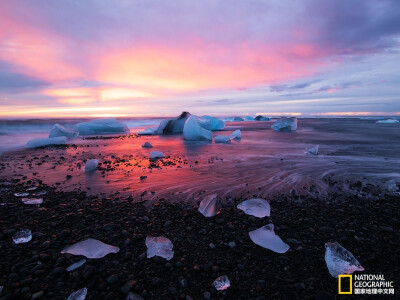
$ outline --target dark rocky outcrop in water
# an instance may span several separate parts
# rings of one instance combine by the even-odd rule
[[[181,133],[183,132],[183,128],[186,121],[191,115],[189,112],[183,111],[185,112],[182,112],[180,116],[179,116],[175,119],[168,120],[164,122],[161,122],[161,123],[158,129],[158,133],[161,134],[174,134]]]

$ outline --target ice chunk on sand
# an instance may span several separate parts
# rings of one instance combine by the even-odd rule
[[[129,292],[127,297],[126,300],[145,300],[140,296],[131,292]]]
[[[185,140],[190,140],[194,141],[201,140],[210,140],[212,139],[212,135],[211,131],[208,130],[203,128],[200,124],[196,116],[190,116],[186,121],[183,130],[183,135]]]
[[[218,277],[213,283],[213,284],[217,291],[218,290],[224,290],[230,287],[230,282],[229,278],[225,275]]]
[[[325,252],[325,259],[329,272],[333,277],[337,278],[341,274],[351,274],[356,271],[364,271],[364,268],[360,264],[356,258],[346,249],[336,242],[331,243],[329,242],[325,244],[326,251]]]
[[[32,234],[30,230],[29,229],[25,229],[21,231],[19,231],[13,234],[12,238],[14,243],[17,244],[26,243],[32,240]]]
[[[234,131],[230,136],[231,139],[241,139],[241,133],[240,129],[238,129]]]
[[[146,128],[142,131],[138,132],[139,135],[156,135],[157,133],[157,127],[150,127]]]
[[[399,123],[399,120],[395,119],[387,119],[385,120],[380,120],[376,121],[376,123],[383,124],[394,124]]]
[[[244,201],[237,205],[237,208],[243,211],[248,215],[251,215],[260,218],[262,218],[266,216],[270,216],[270,207],[269,203],[265,200],[264,199],[254,198],[255,199],[251,199]]]
[[[70,296],[66,299],[69,300],[84,300],[86,298],[87,292],[87,288],[83,288],[81,289],[76,291],[70,294]]]
[[[249,235],[252,241],[256,244],[267,249],[269,249],[277,253],[283,253],[287,252],[290,247],[285,243],[284,243],[280,237],[275,234],[274,230],[274,226],[273,224],[269,224],[253,231],[249,232]]]
[[[120,133],[124,133],[129,132],[127,125],[119,121],[114,118],[104,118],[100,119],[96,119],[88,122],[78,123],[74,129],[79,132],[80,135],[92,135],[99,134]]]
[[[78,132],[71,130],[59,124],[55,124],[51,130],[49,136],[49,138],[64,136],[68,138],[73,138],[78,136],[79,134]]]
[[[254,118],[250,116],[247,116],[243,119],[246,121],[254,121]]]
[[[201,202],[198,211],[206,217],[211,217],[216,215],[220,213],[221,208],[221,204],[220,202],[217,194],[213,194],[205,197]]]
[[[24,197],[29,196],[29,193],[23,192],[19,193],[14,193],[14,196],[19,197]]]
[[[319,147],[319,145],[314,145],[316,146],[313,146],[309,148],[308,147],[305,151],[306,154],[314,155],[318,155]]]
[[[170,260],[172,259],[174,254],[172,242],[167,238],[162,236],[156,237],[147,236],[146,239],[145,243],[147,247],[147,258],[150,258],[155,256],[159,256],[165,258],[166,260]]]
[[[223,130],[225,127],[225,123],[224,121],[217,118],[206,115],[205,115],[201,118],[209,120],[211,124],[211,129],[212,131]]]
[[[35,139],[28,141],[26,146],[30,149],[35,148],[52,145],[55,145],[66,144],[67,140],[67,138],[63,136],[61,137],[45,138],[41,138]]]
[[[98,160],[96,159],[91,159],[87,161],[85,165],[85,169],[84,167],[85,172],[91,172],[96,170],[98,166]]]
[[[68,271],[69,271],[69,272],[74,270],[80,267],[84,264],[86,263],[86,259],[83,259],[79,261],[75,263],[74,263],[65,269]]]
[[[34,205],[34,204],[38,205],[43,203],[43,199],[41,198],[35,198],[37,199],[29,198],[22,198],[22,202],[25,204],[30,205]]]
[[[74,255],[82,255],[88,258],[101,258],[105,256],[110,253],[119,253],[119,248],[111,245],[106,244],[100,241],[95,239],[89,238],[69,246],[65,247],[61,252],[62,254],[66,253]]]
[[[150,159],[153,159],[164,158],[165,156],[163,152],[154,150],[155,151],[151,151],[149,155]]]
[[[182,133],[186,120],[192,115],[188,112],[182,112],[181,115],[174,119],[168,120],[163,120],[160,124],[157,131],[158,134],[171,134]]]
[[[142,148],[152,148],[153,147],[149,142],[145,142],[142,146]]]
[[[229,136],[217,135],[219,136],[215,136],[214,141],[216,143],[230,143],[231,139]]]
[[[37,190],[37,187],[35,186],[31,187],[30,187],[25,190],[27,191],[32,191]]]
[[[275,123],[270,127],[276,131],[285,132],[296,131],[297,127],[297,118],[295,117],[285,118],[287,117],[283,117],[274,122]]]
[[[270,119],[271,118],[267,117],[261,115],[257,115],[254,120],[259,121],[270,121]]]

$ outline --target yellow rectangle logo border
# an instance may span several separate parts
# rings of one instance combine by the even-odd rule
[[[352,294],[352,287],[353,289],[352,282],[352,275],[338,275],[338,294]],[[348,292],[342,292],[341,289],[341,279],[344,278],[345,278],[348,277],[350,278],[350,291]]]

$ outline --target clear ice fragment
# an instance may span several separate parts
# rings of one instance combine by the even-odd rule
[[[164,258],[168,260],[172,259],[174,254],[172,242],[167,238],[162,236],[156,237],[147,236],[146,239],[145,243],[147,247],[147,258],[150,258],[154,256],[159,256]]]
[[[211,129],[212,131],[223,130],[225,126],[225,122],[224,121],[217,118],[205,115],[201,117],[203,118],[201,119],[205,119],[210,120],[211,124]]]
[[[240,129],[238,129],[234,131],[230,136],[231,139],[241,139],[241,133]]]
[[[87,161],[85,165],[85,172],[91,172],[96,170],[98,166],[98,160],[96,159],[91,159]]]
[[[289,118],[283,117],[275,121],[275,123],[270,127],[276,131],[281,132],[285,132],[296,131],[297,127],[297,119],[298,118],[294,117]]]
[[[24,197],[29,196],[29,193],[25,193],[24,192],[20,193],[14,193],[14,196],[19,197]]]
[[[270,216],[270,206],[268,202],[266,200],[262,199],[254,198],[256,199],[251,199],[244,201],[237,205],[237,208],[245,212],[247,215],[251,215],[260,218],[262,218],[266,216]]]
[[[101,134],[120,133],[124,133],[129,132],[127,125],[119,121],[114,118],[104,118],[100,119],[97,119],[87,122],[80,123],[76,125],[75,130],[79,132],[80,135],[90,135]]]
[[[79,133],[75,131],[69,129],[59,124],[55,124],[51,130],[49,136],[49,138],[64,136],[68,138],[72,138],[77,137]]]
[[[394,124],[399,123],[399,120],[395,119],[387,119],[385,120],[380,120],[376,121],[376,123],[385,124]]]
[[[21,199],[24,204],[31,205],[36,205],[34,204],[38,205],[43,203],[43,199],[41,198],[23,198]]]
[[[314,145],[316,146],[313,146],[309,148],[308,147],[305,151],[306,154],[314,155],[318,155],[319,147],[319,145]]]
[[[28,229],[24,229],[24,230],[14,233],[12,237],[14,243],[17,244],[26,243],[32,240],[32,234],[30,230]]]
[[[206,217],[211,217],[216,215],[220,213],[221,208],[221,204],[220,202],[217,194],[213,194],[205,197],[201,202],[198,211]]]
[[[229,278],[225,275],[218,277],[213,283],[213,284],[217,291],[218,290],[224,290],[230,287],[230,282]]]
[[[82,255],[88,258],[101,258],[105,256],[110,253],[118,253],[120,248],[110,245],[106,244],[100,241],[95,239],[89,238],[66,247],[61,251],[62,255],[66,253],[74,255]]]
[[[41,138],[35,139],[28,141],[26,146],[30,149],[35,148],[52,145],[55,145],[66,144],[67,140],[67,138],[65,137],[54,137],[52,138]]]
[[[79,261],[75,263],[74,263],[65,269],[68,271],[69,271],[69,272],[74,270],[80,267],[84,264],[86,263],[86,259],[83,259]]]
[[[149,157],[151,158],[149,159],[153,159],[164,158],[165,157],[164,153],[160,151],[155,151],[157,150],[150,152]]]
[[[274,226],[273,224],[269,224],[253,231],[249,232],[249,235],[252,241],[256,244],[264,248],[269,249],[277,253],[283,253],[287,252],[290,247],[285,243],[284,243],[280,237],[275,234],[274,230]]]
[[[229,136],[217,135],[219,136],[215,136],[214,141],[216,143],[229,143],[231,142],[231,138]]]
[[[206,129],[201,126],[201,123],[197,117],[192,115],[186,121],[184,125],[183,131],[183,135],[185,140],[197,141],[202,140],[212,140],[212,133],[211,131]]]
[[[30,187],[25,190],[27,191],[33,191],[37,189],[37,187],[35,186],[31,187]]]
[[[364,269],[353,255],[353,254],[336,242],[329,242],[325,244],[325,259],[329,272],[333,277],[337,278],[341,274],[351,274],[356,271],[364,271]]]
[[[84,300],[86,298],[87,292],[87,288],[83,288],[81,289],[76,291],[70,294],[70,296],[66,299],[69,300]]]
[[[127,297],[126,300],[145,300],[140,296],[131,292],[129,292]]]

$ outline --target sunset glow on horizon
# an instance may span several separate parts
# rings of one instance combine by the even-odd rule
[[[252,115],[263,112],[268,115],[394,115],[400,111],[400,50],[400,3],[394,0],[370,1],[355,0],[326,1],[308,0],[300,2],[286,1],[222,1],[208,0],[196,2],[182,1],[108,1],[100,0],[78,1],[31,1],[18,0],[0,2],[0,118],[127,116],[174,116],[185,110],[199,114]]]

